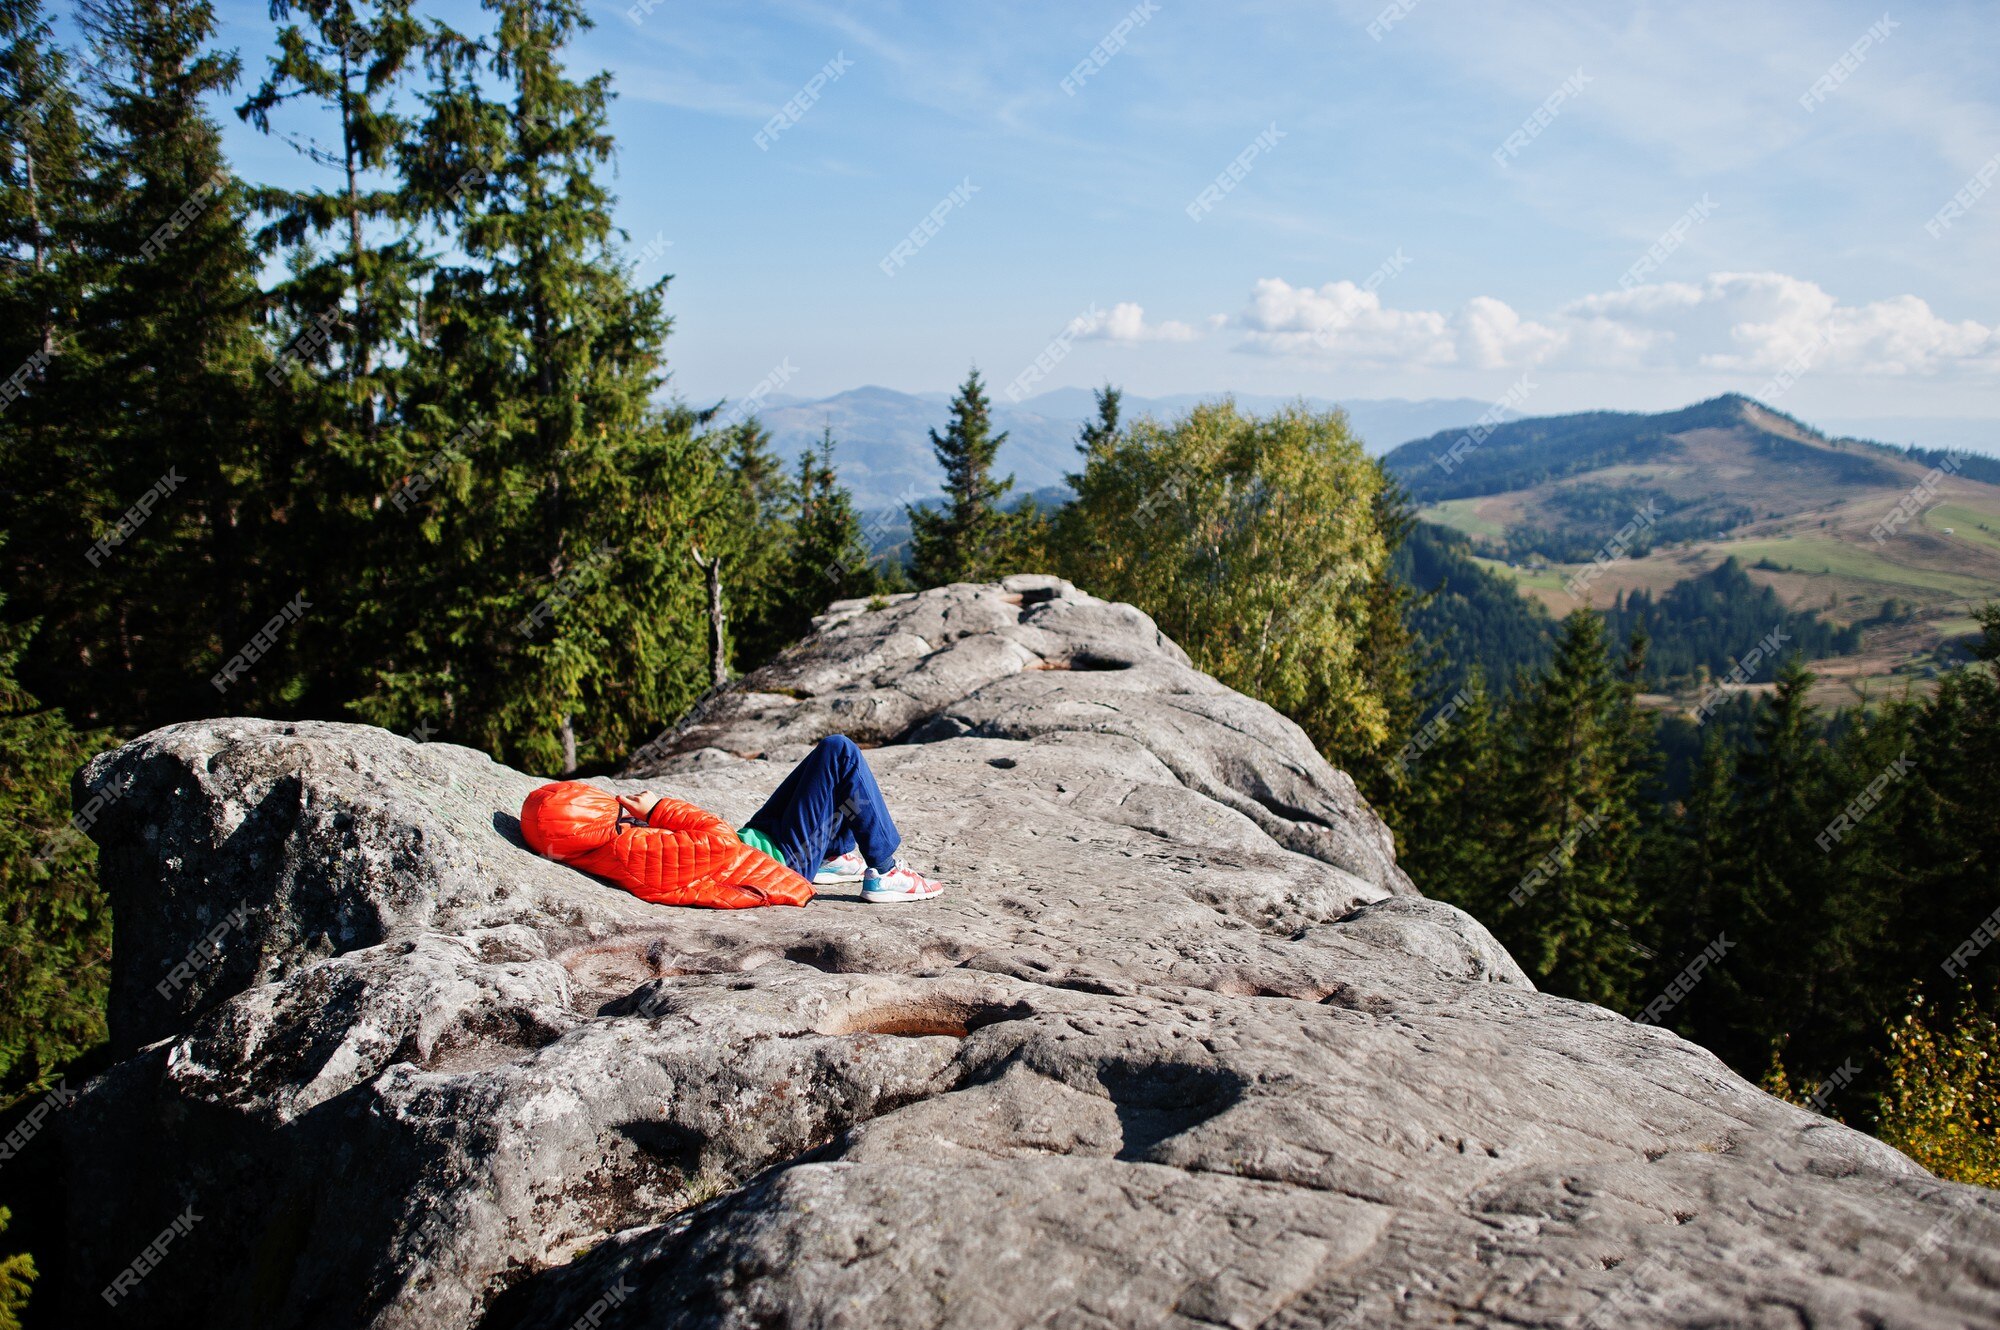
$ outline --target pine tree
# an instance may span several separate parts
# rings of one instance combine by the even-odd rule
[[[496,31],[478,40],[441,36],[427,55],[433,78],[425,117],[403,162],[422,210],[447,221],[462,260],[441,267],[418,315],[431,354],[404,410],[435,438],[474,428],[482,440],[479,466],[440,463],[440,480],[401,518],[431,548],[425,563],[380,588],[382,631],[392,641],[375,690],[357,706],[363,716],[400,727],[426,723],[511,761],[564,771],[623,755],[642,733],[681,711],[707,685],[706,606],[691,556],[714,543],[719,460],[695,435],[692,412],[654,407],[670,323],[662,308],[666,280],[635,289],[616,253],[610,198],[598,176],[613,152],[605,125],[610,76],[571,79],[561,54],[589,19],[573,0],[487,0]]]
[[[258,386],[268,355],[260,340],[256,261],[244,233],[244,189],[228,172],[206,101],[235,81],[236,59],[208,49],[215,19],[202,0],[101,0],[82,9],[100,128],[76,228],[76,259],[89,274],[71,340],[51,364],[47,404],[63,415],[62,445],[29,460],[19,481],[32,497],[11,552],[22,577],[19,614],[43,622],[44,641],[60,648],[33,654],[30,687],[84,720],[138,727],[228,710],[272,709],[288,695],[297,667],[283,641],[257,667],[219,690],[210,685],[220,666],[301,588],[272,575],[263,556],[278,544],[282,506],[267,484],[275,466]]]
[[[974,367],[951,403],[952,420],[944,436],[930,430],[932,449],[945,474],[945,504],[941,511],[912,505],[907,509],[911,524],[911,572],[918,583],[926,587],[960,581],[986,581],[1011,571],[1018,541],[1017,524],[998,504],[1012,487],[1014,478],[995,479],[992,473],[997,451],[1008,435],[991,433],[990,404],[978,371]]]
[[[1373,496],[1373,523],[1390,552],[1368,581],[1362,613],[1366,626],[1357,655],[1357,668],[1381,704],[1385,719],[1383,739],[1369,746],[1351,746],[1344,757],[1371,806],[1393,822],[1396,808],[1407,793],[1407,766],[1394,760],[1396,746],[1410,732],[1423,710],[1420,683],[1420,644],[1411,626],[1411,617],[1423,602],[1398,573],[1395,555],[1415,527],[1414,507],[1399,484],[1387,476]],[[1429,677],[1436,678],[1446,670],[1443,662],[1432,662]]]
[[[1486,690],[1483,671],[1474,665],[1464,688],[1445,700],[1407,742],[1396,758],[1407,793],[1398,809],[1396,826],[1399,863],[1428,896],[1455,904],[1482,920],[1498,919],[1506,900],[1497,852],[1504,842],[1506,801],[1503,726],[1506,722]]]
[[[1662,989],[1724,929],[1719,916],[1718,892],[1723,881],[1733,870],[1735,849],[1732,838],[1735,797],[1736,756],[1715,730],[1705,732],[1685,799],[1671,810],[1658,855],[1650,860],[1646,875],[1661,945],[1648,985],[1654,992]],[[1730,988],[1732,967],[1724,967],[1705,981],[1705,988],[1675,1008],[1668,1025],[1688,1033],[1704,1028],[1706,1012],[1726,1010],[1727,1004],[1716,999]]]
[[[1568,996],[1631,1010],[1640,994],[1648,913],[1636,879],[1642,836],[1640,789],[1645,776],[1643,726],[1634,702],[1637,661],[1629,658],[1622,678],[1611,663],[1601,619],[1586,610],[1566,618],[1550,668],[1521,698],[1512,725],[1517,737],[1507,772],[1510,832],[1503,863],[1508,906],[1497,915],[1496,931],[1538,984]]]
[[[1122,391],[1107,383],[1094,394],[1098,414],[1095,420],[1087,423],[1079,434],[1078,451],[1084,456],[1086,468],[1091,459],[1108,456],[1120,434]],[[1073,485],[1078,478],[1073,475],[1066,477]]]
[[[8,379],[33,357],[60,354],[58,331],[74,320],[83,279],[74,252],[82,205],[81,191],[90,143],[80,118],[69,57],[56,45],[39,0],[0,0],[0,329],[0,379]],[[13,420],[26,414],[14,392],[0,407]]]
[[[1103,530],[1090,514],[1100,511],[1106,495],[1098,492],[1115,472],[1114,460],[1121,435],[1122,391],[1108,384],[1095,392],[1097,416],[1081,428],[1076,447],[1082,463],[1080,470],[1064,477],[1075,498],[1061,506],[1048,522],[1034,560],[1037,566],[1066,569],[1069,574],[1085,578],[1084,590],[1093,590],[1095,572],[1111,555]],[[1086,490],[1092,491],[1093,501],[1084,501]]]
[[[78,109],[70,60],[57,46],[37,0],[0,0],[0,523],[13,537],[6,549],[10,585],[35,587],[34,576],[54,574],[66,584],[79,579],[67,564],[77,557],[72,549],[50,558],[46,542],[77,524],[59,505],[88,491],[67,465],[83,453],[62,407],[50,397],[61,368],[52,361],[76,351],[72,329],[87,282],[78,244],[85,213],[84,183],[93,144]]]
[[[1814,676],[1792,659],[1781,665],[1773,694],[1758,706],[1752,742],[1739,759],[1733,824],[1726,833],[1737,851],[1717,893],[1717,924],[1742,954],[1717,989],[1732,1000],[1730,1028],[1710,1032],[1717,1052],[1739,1066],[1756,1065],[1780,1036],[1794,1039],[1786,1061],[1810,1075],[1828,1051],[1810,1026],[1822,996],[1818,982],[1828,941],[1829,857],[1816,841],[1828,822],[1832,774],[1817,715],[1806,699]]]
[[[107,741],[105,736],[76,734],[60,712],[46,708],[16,683],[14,669],[33,630],[33,625],[0,629],[0,1104],[49,1082],[60,1065],[104,1040],[111,936],[109,905],[97,883],[94,850],[69,819],[68,776]]]
[[[830,427],[825,430],[817,455],[809,451],[801,456],[798,485],[799,507],[794,538],[787,561],[791,637],[795,639],[809,629],[811,620],[835,600],[871,594],[877,589],[866,541],[848,489],[839,484],[834,460],[835,444]]]
[[[792,593],[788,565],[801,485],[787,476],[771,445],[771,436],[754,415],[726,429],[717,441],[724,483],[716,495],[721,510],[714,524],[719,544],[715,552],[722,557],[735,663],[740,670],[755,669],[795,637],[790,611]]]
[[[407,559],[407,533],[376,519],[385,497],[393,495],[414,450],[398,410],[404,381],[429,353],[412,335],[416,296],[428,268],[415,231],[417,216],[393,172],[412,130],[396,99],[413,73],[427,36],[405,0],[273,0],[272,18],[285,21],[267,75],[237,113],[265,134],[280,134],[294,149],[335,178],[325,187],[256,189],[251,200],[266,220],[258,236],[264,250],[287,255],[291,273],[270,292],[282,350],[265,375],[284,413],[287,507],[286,552],[315,590],[317,612],[292,630],[307,655],[321,666],[307,710],[333,710],[365,687],[375,638],[357,635],[373,571]],[[312,133],[326,127],[327,142]]]

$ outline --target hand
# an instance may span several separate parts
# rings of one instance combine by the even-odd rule
[[[635,795],[616,795],[617,804],[642,822],[648,820],[652,811],[660,801],[661,797],[649,791],[642,791]]]

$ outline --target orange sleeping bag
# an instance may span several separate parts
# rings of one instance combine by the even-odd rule
[[[744,843],[723,820],[695,805],[663,797],[643,824],[623,809],[609,792],[579,781],[547,783],[528,794],[521,811],[522,832],[529,846],[539,854],[604,879],[651,903],[680,906],[740,908],[779,904],[804,906],[814,895],[813,886],[799,874]]]

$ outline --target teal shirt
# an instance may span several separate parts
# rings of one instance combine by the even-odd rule
[[[774,842],[762,832],[748,827],[738,828],[737,835],[744,844],[766,855],[782,865],[786,862],[782,853]]]

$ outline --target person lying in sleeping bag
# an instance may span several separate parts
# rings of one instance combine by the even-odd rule
[[[623,797],[579,781],[554,782],[531,791],[521,810],[522,835],[536,853],[602,878],[651,903],[714,908],[745,908],[773,904],[804,905],[814,896],[814,885],[861,882],[863,899],[874,904],[936,898],[943,888],[897,860],[901,839],[860,748],[844,736],[825,737],[791,772],[743,829],[731,830],[721,818],[694,805],[645,792]],[[799,869],[813,867],[811,882]]]

